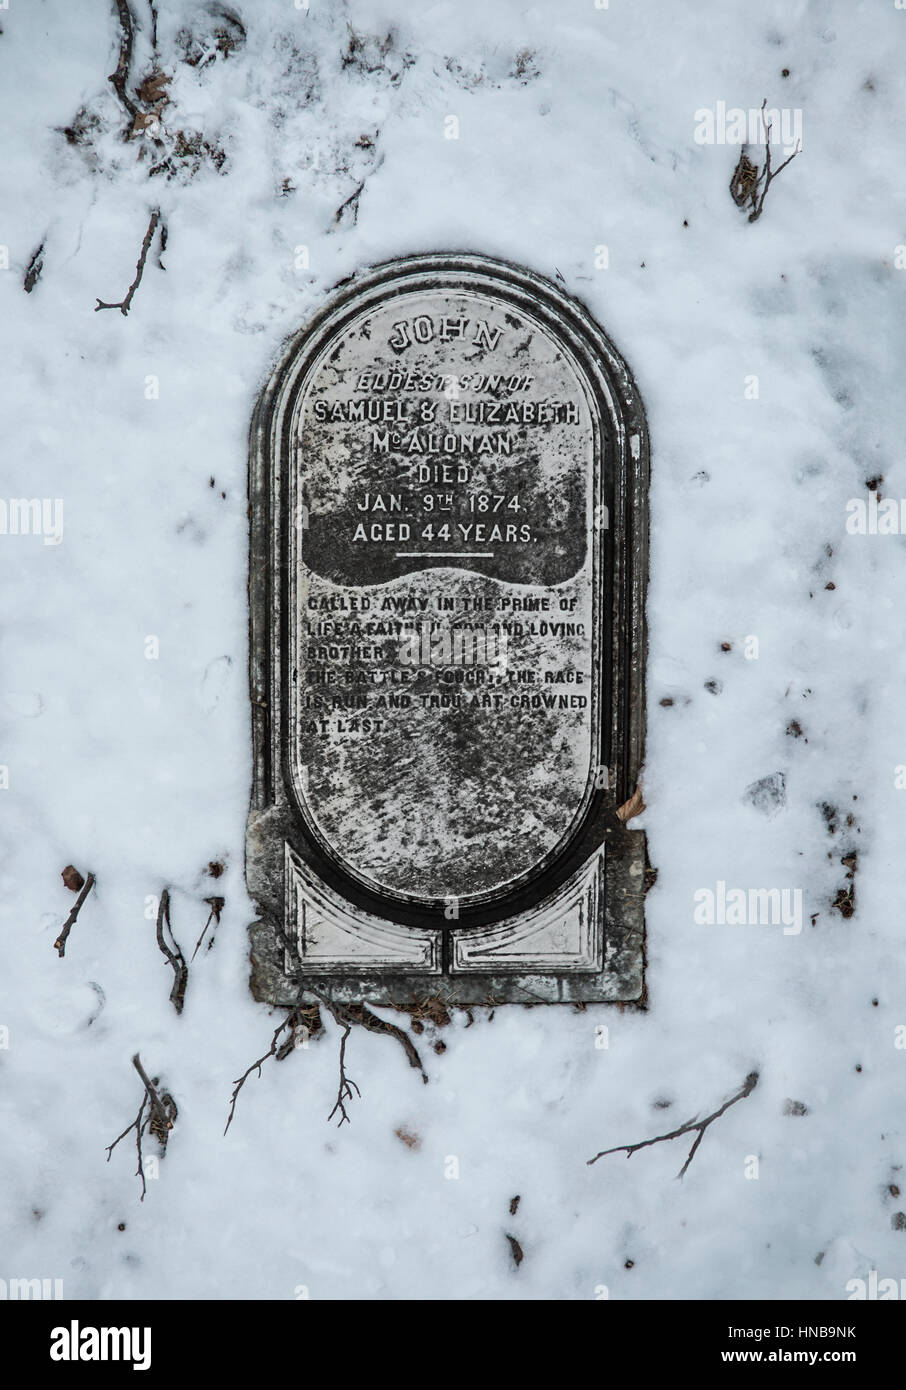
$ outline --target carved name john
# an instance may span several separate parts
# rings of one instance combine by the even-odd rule
[[[313,977],[340,997],[392,1000],[440,990],[453,1000],[637,998],[640,994],[644,836],[622,828],[613,811],[632,791],[641,760],[647,442],[641,406],[625,366],[583,308],[538,276],[474,256],[423,256],[382,267],[342,291],[291,345],[263,395],[253,425],[250,475],[252,686],[255,778],[247,848],[247,882],[262,911],[253,929],[254,988],[259,997],[288,1001]]]

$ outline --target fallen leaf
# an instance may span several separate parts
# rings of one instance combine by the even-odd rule
[[[84,885],[85,880],[81,873],[71,864],[65,867],[61,875],[64,884],[71,892],[79,892]]]

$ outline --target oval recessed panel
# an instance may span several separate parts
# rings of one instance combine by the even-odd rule
[[[609,627],[605,465],[613,424],[569,334],[497,288],[488,274],[474,282],[391,289],[326,320],[293,385],[285,420],[286,762],[294,797],[312,840],[336,867],[365,890],[397,903],[492,902],[539,876],[569,848],[600,785],[609,715],[605,670]]]

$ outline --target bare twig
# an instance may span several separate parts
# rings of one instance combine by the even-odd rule
[[[351,213],[352,225],[356,225],[358,214],[358,203],[365,185],[364,178],[337,209],[334,216],[335,225],[341,223],[347,210]]]
[[[353,1099],[353,1092],[356,1098],[362,1096],[359,1087],[347,1074],[345,1068],[345,1053],[346,1045],[351,1028],[351,1023],[346,1022],[341,1025],[343,1029],[340,1045],[339,1056],[339,1082],[336,1102],[328,1117],[328,1123],[339,1110],[340,1116],[338,1127],[349,1122],[349,1117],[346,1109],[345,1102]]]
[[[148,252],[157,226],[160,219],[160,211],[155,209],[152,213],[149,222],[143,241],[139,258],[136,268],[136,275],[125,296],[120,302],[112,303],[97,300],[95,312],[105,309],[119,309],[123,315],[127,316],[134,296],[141,281]]]
[[[350,1024],[362,1026],[369,1031],[387,1035],[396,1039],[403,1048],[411,1067],[420,1071],[423,1080],[426,1084],[429,1079],[417,1050],[408,1034],[397,1026],[382,1019],[371,1011],[364,1004],[352,1003],[346,1004],[330,1000],[318,994],[313,990],[308,990],[326,1006],[337,1022],[343,1025]]]
[[[172,1129],[172,1123],[154,1084],[145,1071],[141,1062],[140,1056],[137,1052],[132,1059],[132,1063],[142,1080],[153,1109],[166,1129]]]
[[[142,1141],[146,1130],[155,1122],[156,1135],[165,1150],[167,1133],[174,1127],[171,1113],[165,1105],[157,1091],[154,1083],[147,1075],[142,1065],[139,1054],[135,1054],[132,1061],[143,1082],[144,1088],[142,1099],[136,1118],[126,1128],[107,1148],[107,1162],[109,1163],[114,1147],[134,1129],[136,1134],[136,1143],[138,1163],[136,1175],[140,1177],[142,1184],[142,1202],[147,1192],[144,1164]],[[144,1115],[147,1104],[148,1114]]]
[[[42,242],[32,256],[26,271],[23,283],[25,292],[30,294],[34,288],[40,277],[43,269],[43,254],[46,242]]]
[[[395,1038],[403,1048],[411,1066],[420,1072],[425,1083],[429,1080],[418,1052],[409,1036],[401,1029],[381,1019],[362,1004],[346,1004],[331,1000],[308,987],[305,992],[319,1001],[329,1012],[342,1030],[339,1058],[339,1083],[336,1101],[328,1119],[340,1114],[339,1125],[350,1122],[345,1103],[361,1094],[358,1086],[346,1072],[346,1044],[352,1028],[357,1025],[369,1031],[388,1035]],[[312,1036],[320,1031],[322,1025],[318,1006],[299,1002],[275,1030],[269,1048],[262,1056],[252,1063],[234,1085],[229,1113],[224,1133],[228,1130],[233,1118],[239,1092],[254,1071],[260,1078],[262,1065],[272,1056],[281,1061],[295,1048],[299,1029],[304,1029],[306,1036]],[[279,1042],[288,1029],[291,1035]]]
[[[297,1034],[300,1029],[305,1031],[305,1036],[310,1037],[319,1032],[322,1026],[319,1012],[316,1006],[307,1006],[300,1004],[291,1010],[274,1031],[270,1046],[265,1053],[248,1067],[241,1077],[235,1081],[231,1099],[230,1110],[224,1131],[225,1135],[232,1122],[239,1093],[252,1072],[256,1071],[260,1079],[262,1065],[273,1055],[278,1061],[283,1060],[295,1049]],[[290,1036],[278,1047],[278,1040],[285,1031],[290,1029]]]
[[[361,1095],[359,1087],[348,1076],[345,1069],[345,1057],[346,1045],[352,1026],[363,1026],[366,1030],[391,1036],[400,1043],[412,1067],[420,1071],[424,1083],[428,1081],[420,1056],[411,1039],[403,1030],[372,1013],[365,1004],[343,1003],[329,999],[309,990],[320,1000],[343,1030],[340,1046],[339,1063],[339,1083],[336,1103],[328,1117],[328,1121],[339,1111],[340,1115],[339,1126],[350,1121],[345,1102]]]
[[[113,1150],[116,1146],[131,1130],[135,1129],[138,1160],[137,1173],[142,1183],[142,1191],[141,1200],[143,1201],[146,1194],[146,1182],[143,1162],[142,1139],[149,1122],[150,1116],[143,1119],[145,1107],[148,1101],[148,1094],[144,1092],[137,1116],[131,1123],[107,1148],[107,1162],[110,1162]]]
[[[170,999],[179,1015],[183,1010],[188,979],[188,966],[172,932],[169,911],[169,892],[165,888],[161,894],[156,925],[157,942],[161,951],[166,957],[174,972],[174,982],[171,990]],[[164,933],[165,926],[170,936],[172,948],[167,943]]]
[[[786,165],[791,164],[802,147],[796,139],[796,149],[774,171],[771,167],[771,124],[766,115],[767,97],[761,103],[761,123],[764,127],[764,167],[760,175],[756,175],[755,181],[750,182],[749,190],[752,209],[749,214],[749,222],[757,222],[764,209],[764,200],[767,196],[767,192],[777,175],[785,171]],[[740,208],[746,201],[745,196],[740,199],[734,193],[735,202]],[[741,170],[746,155],[742,153],[735,170]],[[731,182],[731,192],[734,187]]]
[[[220,918],[225,902],[224,897],[211,897],[204,900],[209,906],[211,910],[190,960],[194,960],[207,932],[208,927],[213,919],[215,923],[215,931],[220,922]],[[212,933],[211,945],[214,938]]]
[[[751,1072],[747,1076],[741,1089],[714,1112],[703,1120],[690,1120],[672,1132],[632,1144],[616,1146],[600,1152],[586,1162],[589,1166],[595,1163],[601,1157],[618,1152],[625,1152],[628,1158],[641,1149],[695,1132],[696,1136],[685,1162],[677,1176],[680,1180],[687,1171],[708,1127],[725,1113],[730,1107],[751,1094],[758,1082],[758,1072]]]
[[[248,1067],[241,1077],[235,1081],[231,1099],[230,1109],[225,1127],[224,1134],[228,1131],[234,1117],[238,1094],[253,1071],[256,1071],[260,1079],[262,1065],[269,1057],[274,1056],[277,1050],[277,1042],[281,1035],[290,1025],[293,1017],[292,1013],[285,1017],[274,1032],[270,1046],[265,1053]]]
[[[130,133],[134,121],[138,113],[138,108],[128,93],[127,86],[132,60],[134,36],[134,24],[127,0],[114,0],[120,27],[120,50],[116,70],[108,79],[113,86],[121,103],[130,117]],[[123,137],[129,139],[128,133]]]
[[[95,883],[95,876],[89,872],[81,891],[54,944],[60,958],[64,958],[66,942],[69,934],[77,919],[82,906],[93,887]]]

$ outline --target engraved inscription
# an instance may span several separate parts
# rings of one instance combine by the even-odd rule
[[[312,363],[290,424],[289,533],[289,768],[296,799],[313,836],[347,873],[371,890],[418,902],[489,900],[539,872],[563,848],[601,777],[600,527],[602,422],[583,371],[564,344],[531,316],[482,291],[440,289],[401,294],[352,318]]]

